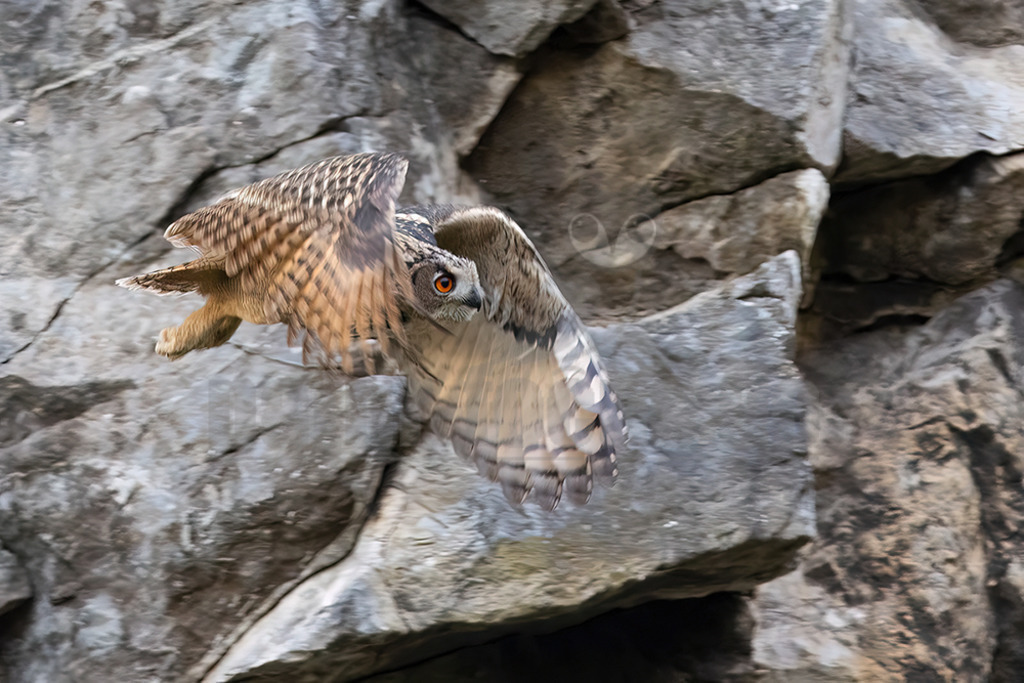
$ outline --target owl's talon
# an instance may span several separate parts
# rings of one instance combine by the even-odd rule
[[[174,347],[174,342],[170,334],[173,328],[166,328],[160,331],[158,340],[154,348],[156,353],[163,356],[170,357],[173,355]]]

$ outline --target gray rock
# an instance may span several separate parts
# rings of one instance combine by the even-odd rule
[[[798,258],[791,252],[770,261],[753,274],[696,297],[682,306],[635,323],[594,330],[595,338],[629,418],[632,442],[621,460],[619,481],[613,489],[598,492],[585,508],[564,508],[551,515],[532,508],[514,512],[493,486],[456,458],[448,445],[430,437],[401,460],[373,518],[367,522],[351,555],[296,587],[236,642],[205,680],[237,680],[254,675],[286,676],[300,680],[351,679],[513,630],[521,623],[543,619],[553,625],[577,622],[609,608],[661,597],[695,597],[722,590],[745,590],[782,571],[813,529],[813,497],[804,456],[803,385],[792,363],[793,325],[800,291]]]
[[[595,4],[595,0],[532,0],[510,3],[499,0],[420,0],[428,7],[456,25],[466,34],[495,54],[514,56],[522,56],[536,49],[559,25],[576,21],[585,14]]]
[[[975,152],[1002,154],[1024,148],[1024,44],[981,50],[956,46],[910,4],[901,0],[860,0],[853,4],[855,40],[855,66],[851,74],[844,132],[844,159],[835,179],[840,183],[854,183],[934,173]]]
[[[932,316],[966,292],[1000,276],[1015,277],[1024,255],[1024,207],[1019,198],[1024,190],[1024,153],[1004,157],[974,156],[937,175],[889,182],[865,189],[836,194],[822,223],[813,261],[813,295],[802,329],[820,339],[834,338],[855,330],[902,320],[919,322]]]
[[[0,2],[0,605],[0,680],[26,682],[220,680],[257,674],[315,680],[371,675],[382,681],[580,674],[628,671],[646,679],[811,681],[904,678],[1013,681],[1024,668],[1024,550],[1021,546],[1022,396],[1024,53],[1022,5],[1002,0],[734,0],[597,0],[442,2],[63,2]],[[157,236],[172,219],[230,189],[318,158],[364,150],[397,150],[411,159],[402,203],[491,201],[510,208],[536,241],[569,298],[587,318],[618,321],[594,334],[624,399],[634,434],[620,483],[580,509],[513,511],[498,490],[403,418],[401,377],[343,379],[303,368],[279,331],[245,328],[232,345],[167,364],[152,355],[152,336],[196,305],[192,300],[155,299],[114,289],[113,278],[185,259]],[[735,594],[782,573],[813,527],[801,380],[789,361],[799,341],[815,396],[807,416],[822,537],[803,549],[798,572],[763,586],[750,604]],[[813,300],[797,322],[798,265]],[[566,659],[588,657],[588,667],[566,669]]]
[[[770,258],[784,251],[793,250],[799,255],[804,273],[808,271],[810,255],[819,223],[828,204],[829,190],[827,181],[821,172],[814,168],[780,175],[754,187],[728,195],[711,197],[689,203],[658,215],[655,245],[662,248],[670,247],[686,258],[700,258],[706,260],[716,271],[726,273],[747,273]]]
[[[839,3],[823,0],[780,5],[764,10],[771,20],[764,21],[759,3],[735,3],[698,6],[682,2],[661,2],[635,14],[638,26],[625,38],[588,50],[550,51],[518,86],[467,162],[467,169],[498,204],[510,207],[556,268],[577,255],[570,233],[576,220],[594,220],[612,235],[689,200],[749,187],[786,170],[813,166],[828,171],[838,162],[846,67]],[[579,288],[586,287],[588,275],[580,274]]]
[[[464,156],[470,152],[522,76],[520,69],[514,60],[489,54],[484,48],[433,20],[415,14],[409,19],[408,40],[417,47],[411,51],[409,65],[415,75],[409,77],[421,87],[427,103],[434,105],[425,112],[411,111],[409,125],[414,126],[435,117],[438,121],[431,126],[437,148],[444,150],[453,148],[458,155]],[[412,153],[424,146],[412,144],[406,147]],[[556,3],[546,3],[538,6],[547,8]],[[478,7],[488,3],[475,3]],[[516,16],[521,16],[517,7]]]
[[[924,9],[935,23],[948,35],[955,40],[983,47],[995,47],[1012,44],[1024,44],[1024,5],[1018,0],[917,0],[916,4]]]
[[[151,29],[162,36],[130,35],[141,19],[131,14],[82,12],[76,23],[36,36],[33,30],[14,36],[14,52],[23,51],[27,74],[16,81],[15,98],[2,117],[2,143],[10,152],[9,160],[0,165],[0,187],[15,193],[15,201],[0,204],[0,252],[5,255],[4,291],[15,304],[0,322],[0,351],[5,359],[38,333],[78,282],[114,260],[127,247],[159,225],[196,179],[218,167],[244,163],[267,155],[292,142],[309,137],[337,119],[384,107],[378,90],[359,85],[373,82],[372,45],[363,22],[317,15],[309,5],[288,6],[270,1],[238,6],[209,6],[194,12],[184,5],[168,11],[176,20]],[[104,33],[118,36],[109,47],[94,50],[83,35],[99,42]],[[39,9],[40,17],[66,12],[55,3]],[[38,282],[55,278],[51,291],[36,295]]]
[[[13,609],[32,597],[32,590],[27,573],[14,554],[0,547],[0,615]]]
[[[811,275],[809,262],[817,228],[828,202],[829,190],[825,176],[814,168],[779,175],[753,187],[733,193],[688,202],[630,228],[611,235],[593,216],[582,216],[571,222],[569,238],[578,255],[560,265],[556,273],[570,302],[587,319],[635,318],[639,315],[665,309],[700,292],[717,286],[723,277],[751,272],[765,261],[791,248],[799,254],[805,279]]]
[[[758,588],[753,613],[759,625],[755,639],[755,666],[774,672],[768,680],[872,680],[921,677],[931,680],[1015,680],[1024,665],[1019,633],[1024,607],[1019,560],[1024,551],[1019,525],[1024,509],[1020,485],[1024,464],[1024,286],[1002,279],[961,298],[925,325],[908,332],[893,328],[856,336],[806,355],[802,365],[817,395],[808,414],[809,453],[816,472],[819,538],[803,553],[799,572]]]
[[[805,344],[813,344],[841,337],[848,334],[891,324],[919,324],[935,315],[972,287],[951,287],[924,280],[897,277],[871,283],[853,282],[841,277],[821,280],[815,284],[813,298],[803,313],[801,330]]]

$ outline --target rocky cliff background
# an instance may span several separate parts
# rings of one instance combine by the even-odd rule
[[[524,0],[160,2],[4,0],[0,15],[0,676],[9,681],[449,680],[1016,681],[1024,659],[1024,8],[1004,0]],[[404,202],[488,202],[511,211],[537,243],[571,302],[590,325],[626,409],[632,436],[617,485],[581,508],[517,510],[441,443],[404,418],[402,377],[340,378],[302,367],[280,330],[245,327],[232,344],[169,364],[152,353],[153,336],[196,304],[117,290],[113,279],[185,259],[160,238],[168,222],[233,187],[326,156],[361,150],[399,150],[411,160]]]

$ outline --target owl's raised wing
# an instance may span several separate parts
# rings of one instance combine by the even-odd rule
[[[580,505],[590,498],[594,478],[610,483],[617,474],[615,449],[625,441],[625,426],[618,399],[610,387],[593,344],[582,323],[557,288],[549,272],[530,240],[512,219],[496,208],[433,209],[427,219],[433,225],[438,246],[475,262],[484,292],[484,308],[469,321],[449,326],[451,335],[421,322],[410,336],[411,350],[407,360],[410,397],[437,434],[450,438],[457,453],[472,460],[487,478],[500,482],[509,500],[518,505],[529,495],[541,506],[552,510],[564,494]]]
[[[399,300],[413,301],[406,266],[393,240],[395,203],[404,183],[407,161],[398,155],[374,153],[335,157],[275,176],[235,191],[214,204],[179,219],[166,230],[165,237],[178,246],[194,246],[206,257],[223,258],[227,277],[239,277],[245,291],[256,292],[268,323],[280,321],[288,324],[290,342],[304,331],[304,356],[315,350],[329,357],[339,354],[346,369],[351,370],[350,346],[354,340],[378,339],[385,353],[391,337],[405,344]]]

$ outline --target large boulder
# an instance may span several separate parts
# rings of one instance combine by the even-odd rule
[[[909,0],[859,0],[852,5],[855,42],[844,128],[844,158],[835,180],[847,184],[876,183],[880,180],[935,173],[976,152],[1004,154],[1024,147],[1024,45],[1015,44],[984,49],[955,45]],[[999,32],[988,29],[982,32],[999,44]],[[956,11],[944,11],[939,16],[956,16]],[[964,30],[971,24],[954,20]],[[997,15],[988,15],[992,23],[998,23]],[[939,2],[924,3],[935,9]],[[1009,30],[1024,31],[1023,26]],[[948,10],[952,3],[942,3]]]
[[[982,47],[995,47],[1013,44],[1024,44],[1024,6],[1018,0],[917,0],[917,4],[927,12],[938,27],[954,40]]]
[[[593,214],[580,215],[569,224],[568,237],[577,254],[558,266],[556,274],[566,295],[585,319],[635,318],[640,315],[666,309],[698,293],[716,287],[723,278],[754,271],[761,263],[787,250],[797,251],[806,281],[811,275],[810,258],[819,224],[828,204],[829,186],[823,174],[815,168],[785,173],[738,192],[690,201],[616,233],[607,229]]]
[[[595,0],[526,0],[510,4],[501,0],[422,0],[425,5],[456,25],[464,32],[496,55],[522,56],[536,49],[559,25],[574,22],[584,16],[595,4]]]
[[[345,382],[301,367],[294,353],[273,360],[257,354],[264,331],[249,330],[240,340],[245,347],[226,346],[170,364],[152,353],[153,334],[195,308],[195,300],[146,297],[112,286],[114,277],[169,261],[144,260],[144,248],[82,285],[47,331],[5,366],[0,401],[14,429],[5,430],[0,456],[0,536],[28,573],[36,597],[8,625],[2,656],[10,681],[171,680],[249,618],[260,604],[322,563],[335,561],[347,552],[376,495],[383,473],[398,440],[404,381],[383,376]]]
[[[812,310],[834,328],[847,331],[871,326],[887,319],[933,316],[965,291],[1000,276],[1024,251],[1024,153],[1000,157],[976,155],[941,173],[927,177],[899,180],[836,195],[822,221],[814,263],[814,279],[821,278],[816,284]]]

